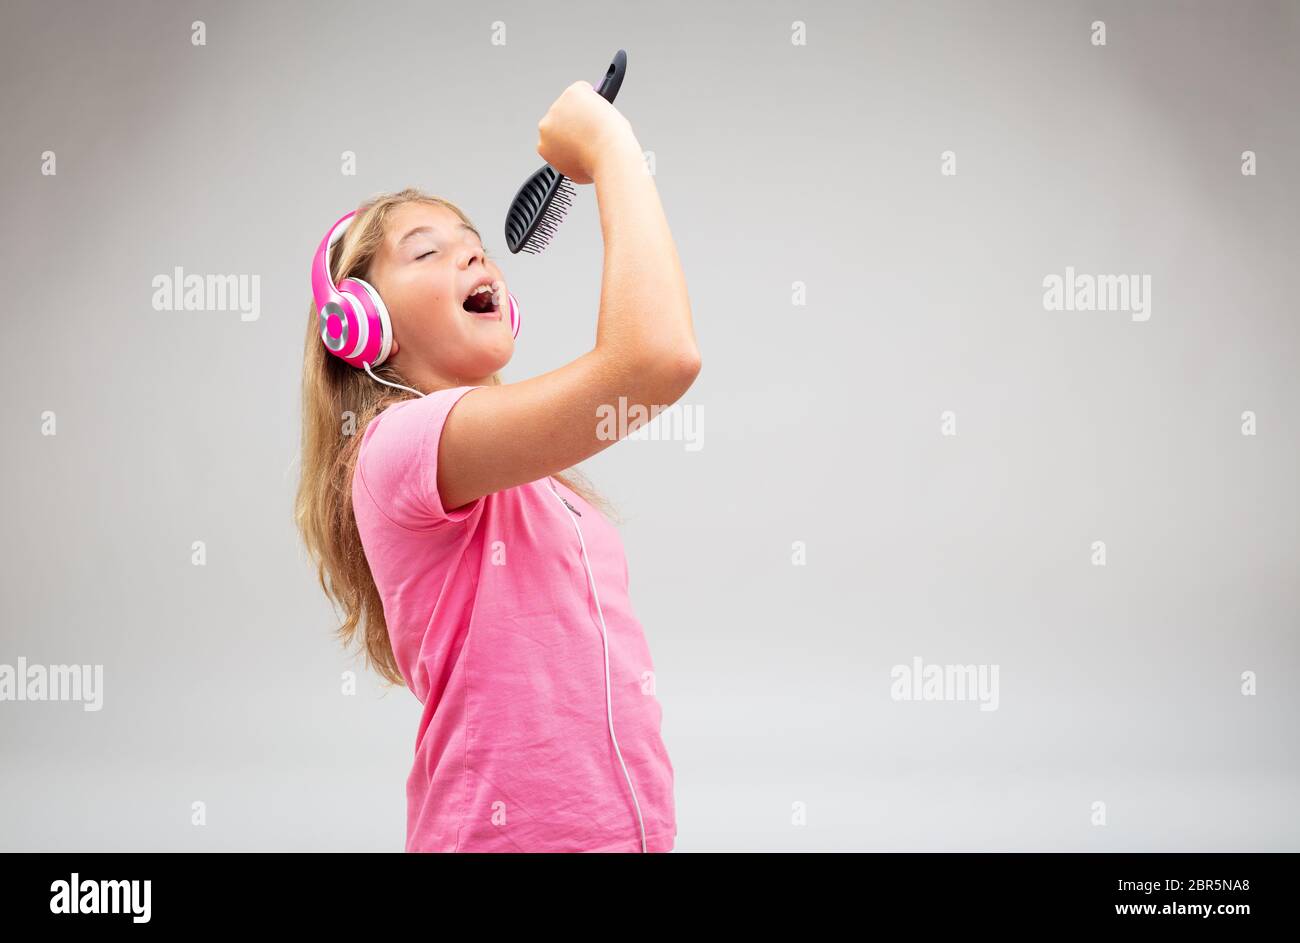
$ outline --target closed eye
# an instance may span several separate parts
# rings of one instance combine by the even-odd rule
[[[417,261],[435,253],[438,250],[430,250],[430,251],[414,257]],[[484,259],[494,259],[494,257],[486,248],[482,248]]]

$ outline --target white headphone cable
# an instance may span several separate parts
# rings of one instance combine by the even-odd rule
[[[373,379],[382,384],[414,393],[422,397],[428,395],[412,388],[389,382],[378,377],[372,371],[369,363],[363,361],[363,365],[365,370]]]
[[[581,530],[576,518],[556,489],[553,481],[548,475],[548,483],[556,497],[566,508],[578,534],[584,562],[601,622],[605,664],[607,711],[610,735],[633,797],[641,833],[642,852],[647,853],[644,824],[634,787],[617,743],[612,718],[612,702],[610,696],[610,674],[608,652],[608,637],[607,629],[599,601],[595,583],[586,552]]]

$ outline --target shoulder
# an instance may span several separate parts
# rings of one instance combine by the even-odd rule
[[[398,401],[370,420],[362,434],[353,477],[355,486],[363,485],[373,500],[396,523],[421,530],[448,520],[464,520],[473,508],[456,509],[459,513],[449,514],[442,506],[437,493],[437,457],[442,428],[451,409],[460,398],[477,386],[460,386],[432,392],[423,397]]]
[[[366,451],[412,444],[412,437],[426,435],[431,432],[438,433],[452,407],[465,394],[477,386],[461,386],[432,392],[422,397],[398,401],[390,405],[368,422],[362,434],[361,450]]]

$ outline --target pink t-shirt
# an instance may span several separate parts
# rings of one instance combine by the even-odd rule
[[[549,484],[576,510],[607,631],[614,733],[644,821],[647,851],[671,851],[676,833],[673,768],[661,738],[662,708],[654,692],[654,668],[645,636],[629,601],[627,563],[618,532],[598,511],[560,482],[547,478],[487,495],[448,514],[437,495],[438,446],[444,422],[453,405],[475,386],[461,386],[391,405],[365,428],[352,485],[353,507],[366,557],[383,601],[390,638],[402,676],[424,707],[406,791],[408,804],[406,852],[641,852],[641,834],[636,805],[609,731],[601,624],[572,518]]]

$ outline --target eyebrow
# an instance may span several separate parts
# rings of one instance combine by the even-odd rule
[[[434,231],[431,227],[425,226],[421,226],[413,229],[408,232],[398,241],[397,246],[399,249],[407,240],[416,235],[424,233],[429,233]],[[470,231],[481,240],[478,232],[471,226],[462,222],[458,228]]]

